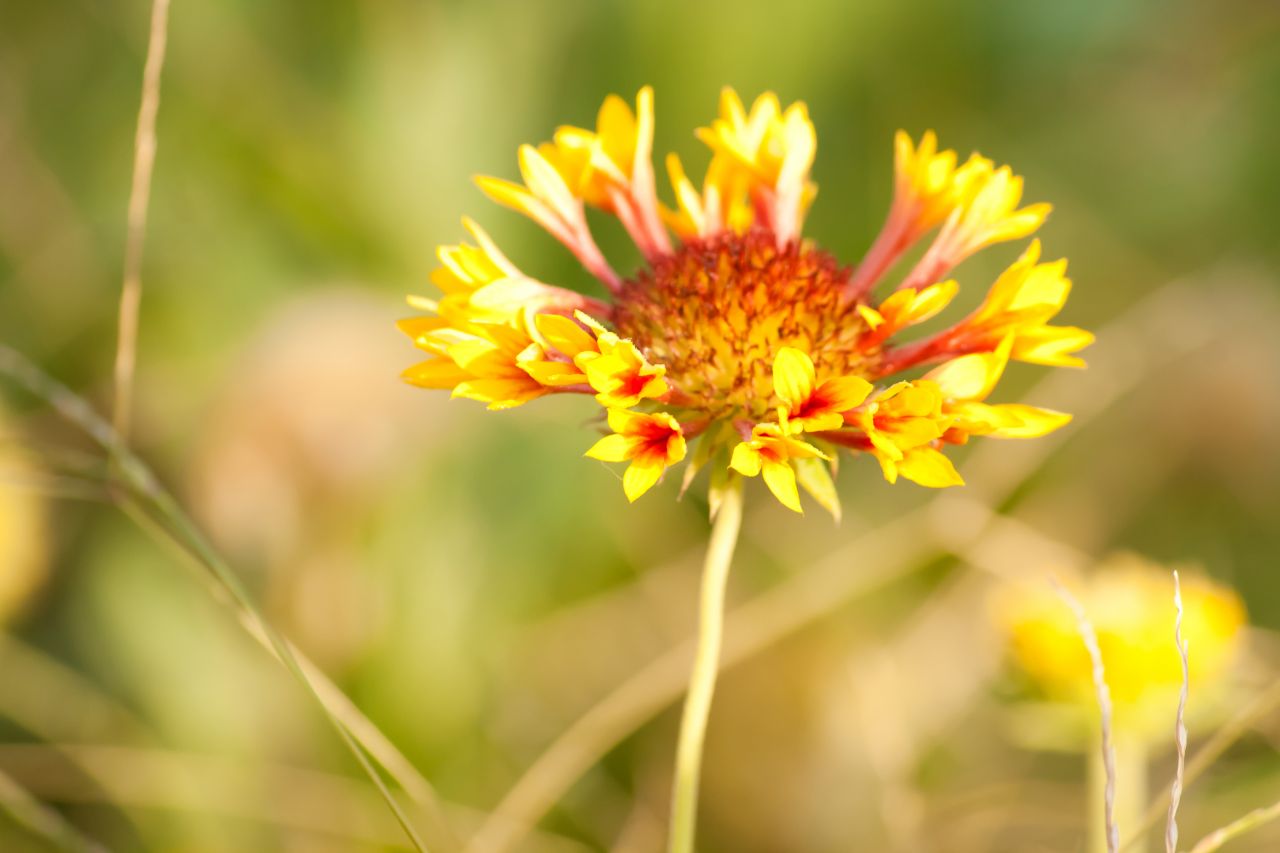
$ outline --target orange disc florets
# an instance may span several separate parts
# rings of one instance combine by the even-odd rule
[[[821,376],[873,375],[879,359],[879,347],[864,352],[861,346],[867,326],[853,302],[840,295],[849,275],[829,253],[805,243],[793,242],[780,249],[772,232],[757,228],[744,234],[727,233],[688,242],[623,284],[613,316],[619,335],[630,338],[651,362],[664,364],[677,402],[717,418],[739,417],[759,419],[776,406],[771,364],[779,347],[790,346],[810,354]]]

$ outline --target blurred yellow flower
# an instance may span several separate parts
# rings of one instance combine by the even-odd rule
[[[14,445],[6,439],[3,422],[0,420],[0,625],[6,624],[26,603],[45,575],[49,555],[44,501],[29,481],[40,473],[19,454],[10,449]]]
[[[624,482],[630,500],[654,485],[681,453],[631,455],[642,427],[702,441],[692,463],[760,475],[783,504],[800,511],[797,483],[833,513],[839,513],[831,480],[837,448],[874,455],[890,483],[902,476],[933,488],[963,483],[943,450],[974,435],[1030,439],[1067,423],[1067,416],[1034,407],[985,403],[1009,358],[1054,365],[1078,365],[1074,352],[1092,340],[1086,331],[1045,325],[1061,309],[1068,290],[1062,263],[1038,265],[1038,243],[997,282],[984,306],[962,323],[911,343],[896,342],[896,333],[929,320],[949,306],[960,286],[946,275],[961,261],[987,245],[1031,235],[1050,210],[1044,203],[1021,206],[1022,178],[976,154],[962,164],[928,132],[917,146],[901,131],[896,138],[895,197],[886,225],[854,272],[800,235],[804,217],[817,191],[809,175],[816,155],[816,131],[803,102],[785,106],[769,91],[747,106],[733,89],[722,92],[718,117],[695,133],[712,151],[700,189],[673,154],[666,159],[676,204],[666,207],[657,198],[652,161],[655,99],[647,86],[632,105],[611,94],[598,113],[595,129],[561,126],[551,142],[519,148],[520,183],[482,176],[477,184],[490,198],[531,218],[567,247],[613,297],[608,303],[529,278],[504,256],[476,223],[463,220],[477,245],[442,246],[435,281],[442,299],[410,298],[431,315],[403,321],[399,326],[430,358],[404,372],[408,382],[507,409],[553,393],[591,394],[606,411],[615,437],[589,455],[632,462]],[[602,254],[587,223],[587,205],[613,214],[647,261],[631,277],[620,276]],[[870,292],[906,251],[936,228],[938,235],[896,290],[873,306]],[[892,382],[895,373],[931,363],[942,366],[920,380]]]
[[[1115,723],[1122,728],[1154,731],[1166,736],[1183,679],[1181,661],[1174,639],[1175,611],[1171,570],[1128,555],[1106,561],[1082,583],[1070,585],[1095,629],[1115,710]],[[1091,664],[1071,612],[1046,584],[1022,586],[997,600],[998,619],[1009,632],[1013,660],[1050,699],[1093,708],[1096,702],[1091,676]],[[1242,601],[1233,590],[1202,576],[1180,573],[1185,614],[1181,631],[1189,650],[1190,689],[1195,704],[1203,708],[1223,688],[1242,641],[1246,615]]]

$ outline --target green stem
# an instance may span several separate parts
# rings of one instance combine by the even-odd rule
[[[681,724],[676,757],[669,845],[670,853],[693,853],[699,784],[705,734],[717,676],[723,629],[725,591],[730,567],[741,524],[743,503],[741,481],[725,490],[712,530],[702,576],[697,647]]]

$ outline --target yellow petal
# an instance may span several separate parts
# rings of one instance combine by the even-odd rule
[[[547,344],[569,358],[573,358],[583,351],[594,351],[596,347],[595,339],[576,322],[565,316],[553,314],[539,314],[534,317],[535,328]]]
[[[628,434],[633,432],[637,423],[651,417],[619,407],[612,407],[608,409],[607,416],[609,427],[616,433]]]
[[[1013,344],[1012,357],[1020,361],[1049,366],[1086,367],[1084,360],[1072,354],[1094,343],[1095,336],[1086,330],[1075,327],[1046,326],[1018,334]]]
[[[415,365],[402,372],[402,378],[411,384],[430,389],[452,389],[458,384],[470,378],[471,374],[460,368],[449,358],[435,358]]]
[[[1041,226],[1052,210],[1052,205],[1047,203],[1034,204],[1010,214],[985,233],[987,244],[998,242],[1017,240],[1034,233]]]
[[[468,217],[462,217],[462,224],[477,242],[487,260],[495,267],[507,275],[518,275],[519,271],[497,246],[485,230],[475,221]]]
[[[762,466],[763,478],[767,486],[777,499],[786,507],[798,513],[803,513],[798,494],[795,472],[789,464],[784,462],[764,461]]]
[[[754,477],[761,473],[761,457],[758,451],[747,442],[741,442],[734,447],[729,467],[745,476]]]
[[[798,484],[839,522],[841,517],[841,504],[828,465],[821,460],[814,458],[810,459],[801,459],[794,462]]]
[[[687,453],[687,442],[682,433],[673,436],[668,441],[665,463],[668,467],[683,460]],[[679,431],[679,425],[671,418],[673,426]],[[666,417],[670,418],[668,414]]]
[[[929,320],[949,305],[957,294],[959,289],[958,281],[954,280],[947,281],[933,284],[918,293],[912,303],[910,309],[908,322],[914,325]]]
[[[423,311],[434,312],[438,311],[438,301],[415,294],[410,294],[405,296],[407,304],[416,309]]]
[[[870,330],[874,331],[885,322],[885,318],[876,310],[866,305],[858,304],[856,309],[867,324]]]
[[[511,408],[521,405],[546,393],[545,389],[530,381],[524,382],[515,379],[495,378],[471,379],[456,386],[452,393],[453,397],[472,399],[489,404],[489,408],[495,410]]]
[[[993,352],[968,354],[952,360],[928,372],[924,378],[937,383],[944,397],[951,400],[984,400],[992,391],[1004,372],[1013,344],[1012,337],[1006,337]]]
[[[1007,306],[1007,311],[1021,311],[1033,308],[1048,308],[1047,316],[1053,316],[1065,304],[1071,289],[1071,280],[1065,276],[1067,264],[1065,258],[1053,262],[1035,265],[1027,274]]]
[[[622,462],[628,459],[634,446],[634,441],[623,435],[617,434],[612,434],[603,437],[585,452],[584,456],[606,462]]]
[[[948,404],[947,412],[955,418],[953,428],[964,434],[965,438],[972,435],[989,435],[998,434],[1001,430],[1018,428],[1022,423],[1020,417],[1006,406],[992,405],[975,401],[963,401]]]
[[[652,487],[660,479],[665,468],[661,463],[638,459],[629,466],[623,475],[623,485],[625,494],[629,501],[634,501]]]
[[[521,172],[527,186],[534,196],[548,205],[563,218],[570,218],[576,208],[581,208],[560,174],[538,150],[530,145],[521,145],[518,156]]]
[[[783,439],[785,447],[786,456],[791,459],[798,459],[817,458],[825,460],[829,459],[828,455],[812,444],[793,437],[788,436]]]
[[[794,409],[809,399],[813,392],[816,378],[815,367],[809,356],[800,350],[790,347],[782,347],[775,357],[773,364],[773,381],[775,393],[789,407]]]
[[[882,473],[886,481],[891,484],[896,484],[898,476],[897,460],[889,458],[882,454],[876,453],[874,455],[882,470]]]
[[[415,341],[426,334],[446,326],[446,322],[437,317],[422,316],[402,319],[396,322],[396,328]]]
[[[676,153],[670,153],[666,160],[668,175],[677,199],[678,212],[666,211],[664,217],[669,225],[684,239],[705,233],[707,222],[703,200],[688,177]]]
[[[865,401],[872,391],[874,386],[868,381],[860,377],[850,376],[827,379],[821,385],[821,396],[830,403],[830,408],[835,412],[846,412],[856,407]]]
[[[580,310],[575,310],[574,315],[577,320],[590,328],[598,337],[602,335],[611,334],[599,321],[584,312]]]
[[[941,488],[962,485],[964,482],[949,459],[938,450],[928,447],[921,447],[910,450],[897,464],[898,474],[922,486],[933,488]]]
[[[494,201],[523,213],[530,214],[537,204],[536,199],[525,187],[510,181],[490,176],[479,176],[474,180],[479,188]]]
[[[995,437],[1008,438],[1037,438],[1059,429],[1071,421],[1073,417],[1069,414],[1022,404],[1005,404],[993,407],[1018,419],[1018,425],[1001,427],[994,430],[991,435]]]
[[[792,434],[798,434],[802,432],[822,432],[839,429],[844,423],[844,418],[842,414],[835,412],[823,413],[794,420],[787,420],[788,432]],[[779,409],[781,419],[786,419],[786,410]]]

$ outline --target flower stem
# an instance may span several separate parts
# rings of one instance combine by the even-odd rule
[[[697,648],[683,712],[676,757],[669,844],[670,853],[693,853],[700,774],[704,740],[718,670],[723,628],[725,591],[730,567],[741,524],[743,503],[741,481],[724,490],[711,534],[702,577]]]

